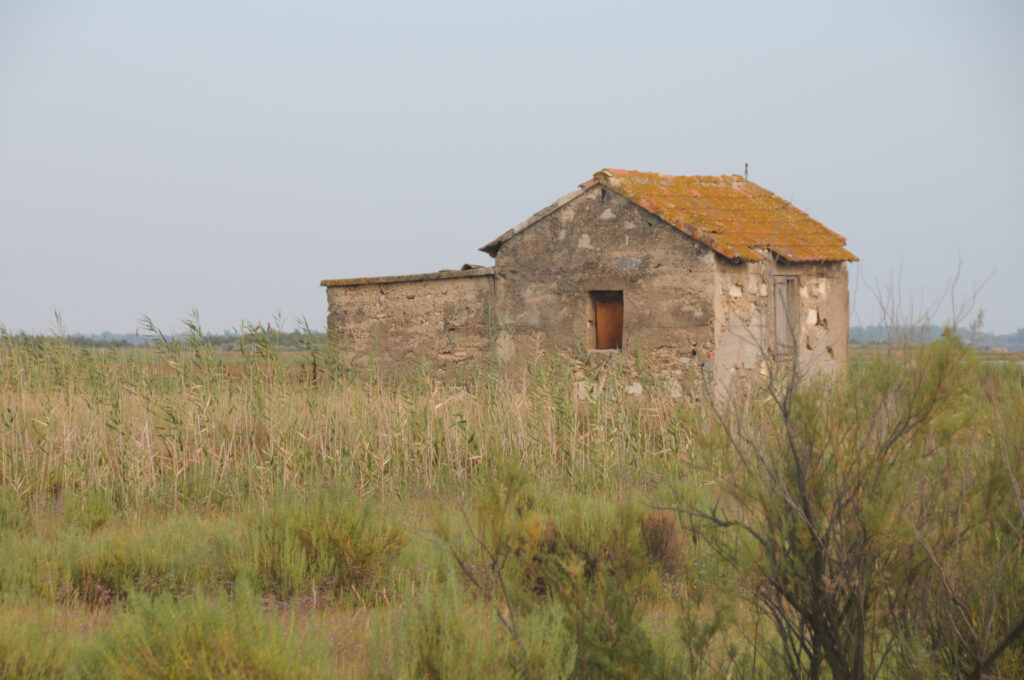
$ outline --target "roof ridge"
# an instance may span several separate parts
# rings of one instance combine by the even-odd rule
[[[757,261],[765,259],[764,248],[789,261],[857,261],[857,257],[845,249],[846,238],[828,228],[789,201],[740,175],[677,175],[611,168],[604,168],[579,185],[579,189],[559,199],[480,249],[494,256],[506,240],[545,217],[596,185],[607,188],[727,258],[739,260]]]
[[[704,175],[676,175],[651,171],[630,170],[613,168],[604,168],[594,173],[593,179],[599,180],[607,176],[654,176],[666,179],[694,179],[709,180],[707,179],[742,181],[755,184],[748,179],[740,175],[736,174]]]

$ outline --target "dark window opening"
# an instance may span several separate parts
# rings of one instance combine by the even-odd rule
[[[798,321],[799,299],[796,277],[777,276],[774,280],[775,332],[775,344],[777,353],[783,355],[791,355],[796,345],[798,328]]]
[[[593,306],[593,318],[595,330],[595,349],[621,349],[623,334],[623,291],[591,291],[590,296]]]

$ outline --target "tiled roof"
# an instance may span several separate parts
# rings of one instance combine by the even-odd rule
[[[581,185],[583,189],[599,184],[619,194],[726,257],[753,261],[762,260],[764,251],[768,250],[787,260],[795,262],[820,261],[857,261],[857,257],[846,250],[844,237],[828,229],[788,202],[740,176],[676,176],[625,170],[605,169],[595,174],[593,179]]]

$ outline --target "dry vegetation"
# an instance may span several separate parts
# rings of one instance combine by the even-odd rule
[[[227,359],[207,344],[197,323],[190,339],[143,350],[75,347],[65,339],[0,336],[0,677],[672,678],[677,677],[939,678],[1024,676],[1024,368],[1013,362],[981,362],[952,339],[860,355],[842,380],[798,385],[782,371],[751,399],[712,409],[706,400],[679,399],[643,369],[643,357],[584,368],[594,389],[580,400],[578,368],[556,357],[522,367],[482,366],[441,379],[426,369],[398,376],[381,369],[358,376],[311,344],[300,361],[284,359],[260,327],[248,328],[241,358]],[[641,396],[627,396],[626,385],[638,379],[646,387]]]

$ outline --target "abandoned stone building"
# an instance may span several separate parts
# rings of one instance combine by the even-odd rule
[[[480,249],[495,259],[491,267],[472,266],[429,274],[324,280],[329,307],[328,330],[332,343],[358,364],[376,358],[394,363],[425,359],[436,362],[463,362],[494,353],[504,357],[537,351],[646,352],[659,368],[682,375],[700,369],[717,383],[727,383],[739,373],[764,372],[770,360],[798,355],[801,365],[814,372],[833,372],[847,361],[849,325],[847,262],[858,259],[845,248],[845,239],[778,196],[739,176],[677,176],[621,170],[605,170]]]

